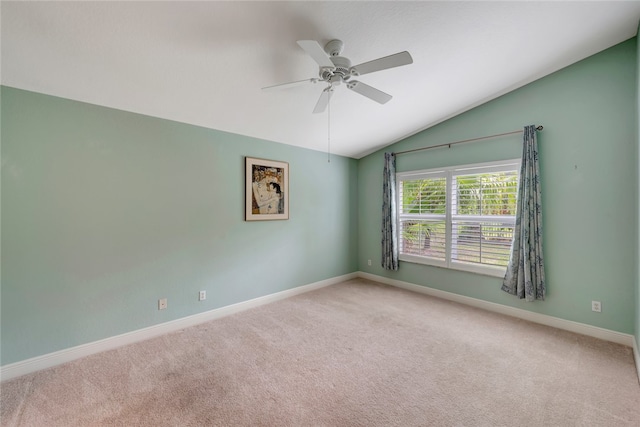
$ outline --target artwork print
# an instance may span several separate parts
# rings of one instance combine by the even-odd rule
[[[273,220],[288,219],[288,201],[289,197],[288,186],[288,163],[284,162],[252,158],[247,157],[245,167],[246,178],[245,199],[245,220],[249,221],[258,220]]]

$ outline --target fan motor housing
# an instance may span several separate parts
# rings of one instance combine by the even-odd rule
[[[350,70],[351,66],[351,61],[347,58],[339,56],[331,56],[330,59],[333,63],[336,68],[332,70],[326,69],[320,69],[320,77],[324,80],[335,80],[335,77],[337,77],[341,80],[347,80],[351,74]]]

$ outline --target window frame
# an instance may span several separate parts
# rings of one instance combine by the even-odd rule
[[[396,220],[397,230],[401,230],[401,221],[406,219],[427,220],[441,220],[444,216],[445,228],[445,255],[444,260],[402,252],[402,236],[398,235],[399,251],[399,261],[421,264],[497,277],[504,277],[506,267],[452,260],[453,242],[453,222],[457,220],[486,221],[488,217],[499,222],[515,224],[515,216],[505,215],[494,216],[482,215],[467,215],[453,214],[453,180],[454,176],[516,171],[517,179],[516,193],[519,186],[521,159],[504,160],[427,169],[402,172],[396,172],[396,203],[398,207]],[[445,206],[445,214],[401,214],[402,202],[400,198],[402,181],[446,177],[445,187],[446,191]]]

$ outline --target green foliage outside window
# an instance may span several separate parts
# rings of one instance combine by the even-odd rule
[[[456,177],[457,197],[457,214],[464,215],[507,215],[514,216],[516,212],[517,176],[516,172],[500,172]]]
[[[403,182],[402,204],[403,214],[437,214],[444,215],[446,207],[446,182],[444,178],[436,178],[434,179],[424,179],[408,181]],[[403,222],[403,233],[402,237],[407,247],[427,249],[431,247],[431,238],[437,225],[428,223],[423,221],[410,221],[408,220]]]

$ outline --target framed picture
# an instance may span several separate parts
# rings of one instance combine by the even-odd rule
[[[289,219],[289,165],[285,162],[268,160],[246,157],[245,162],[245,221],[266,220],[284,220]]]

